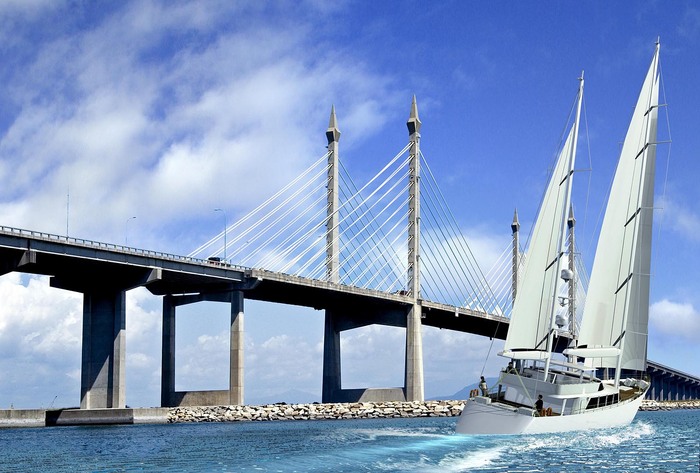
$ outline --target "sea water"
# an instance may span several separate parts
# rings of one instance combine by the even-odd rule
[[[632,424],[626,427],[597,431],[560,434],[512,436],[464,436],[453,433],[457,418],[256,422],[0,429],[0,472],[362,472],[576,472],[700,472],[700,411],[680,410],[666,412],[640,412]]]

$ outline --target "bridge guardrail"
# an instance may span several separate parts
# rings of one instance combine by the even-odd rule
[[[213,265],[241,271],[250,271],[251,268],[232,264],[220,261],[214,261],[206,259],[196,258],[161,252],[125,246],[116,244],[59,235],[36,231],[4,226],[0,226],[0,233],[33,238],[34,239],[53,242],[60,242],[77,246],[100,249],[168,260],[182,262],[205,265]]]

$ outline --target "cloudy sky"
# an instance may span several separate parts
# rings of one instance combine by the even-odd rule
[[[421,148],[464,234],[477,249],[501,248],[509,241],[512,212],[517,206],[525,232],[534,218],[547,171],[584,69],[586,80],[585,121],[578,167],[589,169],[576,192],[580,248],[592,257],[596,227],[624,133],[658,35],[661,39],[661,64],[669,132],[665,114],[659,132],[674,144],[659,150],[658,196],[652,283],[649,359],[699,376],[694,348],[700,340],[700,207],[700,133],[700,87],[700,7],[693,1],[476,2],[470,1],[173,1],[0,0],[0,225],[35,230],[186,255],[221,230],[221,207],[232,222],[290,181],[323,154],[330,107],[335,105],[342,134],[341,157],[356,182],[364,182],[406,144],[410,100],[415,93],[423,123]],[[0,277],[0,408],[79,405],[81,295],[49,288],[46,278],[13,273]],[[323,312],[248,301],[246,308],[246,403],[292,399],[291,390],[320,401]],[[178,309],[177,389],[220,389],[227,386],[227,308],[214,303]],[[161,300],[138,288],[127,293],[127,405],[152,406],[159,404]],[[493,354],[500,344],[466,334],[424,329],[426,397],[451,394],[502,364]],[[343,334],[343,387],[402,385],[403,329],[370,327]]]

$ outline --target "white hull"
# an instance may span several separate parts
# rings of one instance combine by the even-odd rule
[[[609,406],[587,410],[580,414],[534,417],[534,410],[525,408],[517,408],[496,402],[491,403],[490,399],[481,397],[471,398],[465,402],[465,406],[457,422],[456,433],[470,435],[493,434],[499,435],[518,434],[530,434],[563,432],[609,428],[629,425],[636,415],[644,397],[643,392],[638,397]]]

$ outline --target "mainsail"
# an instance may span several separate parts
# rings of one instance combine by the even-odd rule
[[[578,95],[575,119],[564,144],[559,154],[548,184],[533,230],[517,294],[511,316],[510,324],[505,344],[505,351],[509,352],[513,350],[549,350],[553,313],[557,303],[556,296],[560,272],[564,258],[567,218],[570,205],[571,188],[578,135],[578,128],[583,90],[583,78],[581,78]]]
[[[658,43],[651,64],[642,87],[624,143],[611,189],[607,207],[602,225],[590,280],[579,338],[579,347],[585,347],[593,352],[596,348],[615,347],[621,349],[621,359],[609,356],[593,360],[593,366],[622,368],[642,371],[646,369],[646,359],[653,204],[659,84],[658,64],[659,48]]]

